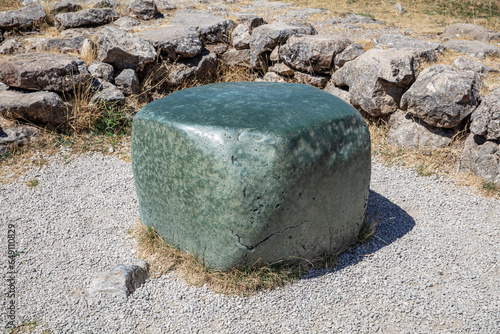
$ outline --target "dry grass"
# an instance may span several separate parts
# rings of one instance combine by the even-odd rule
[[[138,256],[149,264],[150,276],[157,277],[171,272],[183,279],[189,284],[196,286],[206,286],[217,293],[242,295],[246,296],[256,291],[274,289],[295,282],[306,272],[313,268],[332,268],[336,263],[338,255],[347,249],[352,245],[347,245],[336,252],[311,260],[300,259],[294,258],[294,263],[289,263],[282,261],[270,264],[256,264],[246,267],[234,268],[224,271],[210,268],[190,253],[184,252],[166,243],[155,229],[138,222],[136,227],[132,232],[138,242]],[[363,225],[355,246],[367,242],[374,235],[377,222],[370,222]]]
[[[16,10],[21,8],[22,7],[23,7],[19,0],[0,0],[0,11]]]
[[[444,0],[399,0],[401,1],[371,0],[284,0],[300,8],[308,7],[323,8],[329,11],[323,16],[342,16],[350,13],[354,13],[371,17],[383,21],[388,24],[411,30],[416,33],[434,33],[441,32],[446,25],[455,23],[464,22],[483,25],[491,29],[500,30],[500,21],[498,17],[500,13],[500,1],[466,0],[456,0],[452,1]],[[407,12],[400,16],[395,8],[396,3],[401,3]]]

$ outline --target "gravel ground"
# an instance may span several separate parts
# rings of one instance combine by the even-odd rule
[[[342,255],[335,271],[313,271],[297,283],[274,291],[258,293],[246,298],[217,295],[204,288],[191,287],[171,274],[148,281],[128,298],[126,303],[90,303],[87,292],[92,274],[133,260],[135,243],[126,232],[136,224],[139,214],[130,164],[112,157],[89,154],[70,161],[53,159],[49,165],[39,170],[33,170],[10,184],[0,186],[0,209],[2,265],[2,279],[6,277],[7,224],[14,225],[18,252],[16,282],[18,320],[30,322],[36,321],[35,333],[48,329],[54,333],[159,333],[164,332],[187,333],[197,332],[246,333],[321,333],[342,332],[421,333],[450,332],[500,333],[500,294],[499,245],[500,201],[481,197],[464,188],[457,188],[449,180],[419,177],[414,171],[387,167],[374,162],[368,214],[379,220],[376,236],[367,244]],[[35,178],[40,182],[37,187],[28,187],[26,182]],[[0,330],[6,323],[5,312],[2,308]],[[1,288],[5,290],[8,284],[4,279]]]

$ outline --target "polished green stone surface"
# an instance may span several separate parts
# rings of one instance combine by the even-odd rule
[[[281,259],[294,261],[297,257],[309,259],[341,248],[355,239],[363,221],[368,197],[371,163],[369,134],[365,121],[353,107],[330,94],[309,86],[297,84],[242,82],[208,85],[182,90],[146,105],[134,118],[132,136],[132,163],[142,222],[157,229],[168,242],[193,253],[208,264],[221,269],[243,265],[251,265],[257,261],[270,262]]]

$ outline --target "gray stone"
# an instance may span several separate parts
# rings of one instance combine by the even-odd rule
[[[114,0],[92,0],[91,3],[92,3],[94,8],[114,8],[118,7],[119,3],[118,1]]]
[[[97,46],[95,42],[89,38],[85,38],[82,43],[79,51],[82,58],[82,59],[86,59],[88,61],[95,59],[97,55]]]
[[[152,63],[155,61],[157,54],[154,48],[149,42],[134,34],[127,33],[117,28],[111,27],[104,27],[99,36],[98,42],[99,48],[98,55],[98,59],[103,62],[111,64],[119,70],[129,68],[141,71],[148,63]]]
[[[402,15],[402,14],[406,13],[406,11],[404,7],[400,4],[399,3],[395,5],[395,9],[397,10],[398,14]]]
[[[473,71],[482,75],[484,75],[491,72],[499,72],[499,70],[488,66],[478,61],[475,61],[469,58],[468,58],[460,56],[453,62],[452,66],[457,69],[460,70],[466,70]]]
[[[246,67],[250,68],[251,67],[250,63],[251,53],[249,49],[240,50],[234,49],[230,49],[224,53],[221,57],[221,58],[224,63],[225,64],[229,66],[239,66]]]
[[[270,71],[274,72],[280,75],[289,77],[294,75],[295,71],[293,69],[282,63],[278,63],[274,65],[270,67],[269,66],[269,71]]]
[[[406,90],[412,85],[415,80],[415,76],[422,60],[431,61],[436,61],[436,56],[435,51],[424,51],[416,49],[370,49],[365,53],[358,57],[354,60],[347,63],[332,75],[332,80],[335,85],[341,87],[348,87],[350,95],[350,103],[354,106],[373,116],[388,115],[398,109],[401,97]]]
[[[500,88],[483,97],[480,106],[471,114],[471,131],[473,134],[480,135],[489,140],[500,140]]]
[[[450,144],[453,136],[456,132],[450,129],[444,129],[433,127],[418,119],[412,117],[401,111],[391,114],[389,122],[388,142],[393,145],[401,147],[417,148],[430,147],[445,147]]]
[[[322,89],[327,84],[328,80],[324,77],[320,76],[316,76],[309,74],[296,71],[294,74],[294,78],[297,83],[300,83],[309,85]]]
[[[197,29],[205,43],[219,43],[221,42],[230,44],[230,37],[232,31],[236,25],[233,21],[222,17],[213,15],[202,11],[187,9],[181,9],[176,12],[170,23],[173,25],[191,27]]]
[[[350,99],[349,92],[348,92],[337,87],[331,82],[329,82],[325,88],[324,91],[329,93],[339,98],[348,103],[350,102]]]
[[[488,42],[495,40],[500,41],[500,32],[487,29],[484,27],[472,24],[459,23],[446,27],[444,32],[443,37],[451,39],[460,38],[468,38],[479,41]]]
[[[288,81],[283,77],[281,76],[276,73],[272,72],[267,72],[263,77],[262,79],[258,79],[254,81],[265,82],[278,82],[285,83]]]
[[[330,74],[333,69],[333,63],[335,56],[343,51],[352,42],[347,38],[335,35],[304,35],[302,36],[291,36],[279,50],[280,59],[287,65],[299,71],[313,73]]]
[[[272,24],[268,24],[262,25],[253,29],[250,44],[251,55],[252,53],[251,63],[252,67],[256,69],[263,66],[261,57],[266,53],[273,51],[276,47],[285,43],[290,36],[298,34],[313,35],[317,33],[315,29],[309,24],[293,24],[276,23]]]
[[[85,39],[87,39],[83,36],[72,38],[47,38],[27,39],[25,40],[31,42],[31,49],[34,49],[38,52],[51,51],[55,51],[63,53],[65,51],[79,52]]]
[[[56,93],[44,91],[32,92],[27,93],[10,90],[0,92],[0,115],[13,118],[20,120],[26,120],[34,123],[43,124],[53,124],[55,125],[67,122],[72,108],[71,104],[63,102],[60,97]]]
[[[21,47],[22,45],[21,43],[14,39],[6,39],[0,46],[0,54],[10,54],[14,53],[17,49]]]
[[[114,79],[114,69],[112,65],[105,63],[99,62],[95,62],[90,65],[88,69],[92,77],[113,83]]]
[[[16,10],[6,11],[0,12],[0,30],[10,30],[15,28],[23,29],[30,28],[42,21],[46,18],[46,13],[41,5],[32,5]]]
[[[253,29],[264,24],[268,24],[265,20],[259,17],[254,17],[245,20],[241,23],[235,27],[236,28],[232,31],[231,38],[233,47],[240,50],[250,48],[250,44],[251,36]]]
[[[357,14],[350,14],[345,17],[341,17],[329,19],[325,21],[325,23],[330,25],[337,24],[372,24],[379,23],[379,22],[367,16],[365,16]]]
[[[463,151],[460,160],[460,170],[465,171],[469,171],[490,182],[500,185],[500,141],[487,141],[484,137],[470,134],[465,143]]]
[[[68,91],[72,90],[91,76],[90,75],[85,62],[79,58],[73,56],[60,54],[42,53],[27,53],[3,58],[0,62],[0,80],[11,87],[35,90]]]
[[[124,69],[115,79],[115,85],[127,96],[134,94],[138,94],[140,90],[140,86],[138,77],[134,70],[130,69]]]
[[[20,147],[25,145],[34,137],[39,134],[39,130],[35,127],[32,126],[22,125],[7,127],[3,127],[1,124],[2,122],[0,121],[0,157],[6,153],[11,149],[16,147]]]
[[[78,11],[82,9],[81,5],[68,0],[63,0],[65,1],[58,1],[49,3],[48,8],[51,14],[54,14],[66,12],[73,12]]]
[[[177,7],[169,2],[164,0],[156,0],[155,2],[159,10],[173,10],[177,9]]]
[[[116,266],[109,271],[94,274],[90,284],[89,291],[91,298],[105,298],[109,300],[114,300],[125,301],[131,293],[132,293],[142,285],[146,281],[148,273],[148,266],[146,262],[137,259],[133,264],[127,265],[121,264]]]
[[[409,115],[417,117],[431,126],[447,128],[451,128],[460,125],[463,120],[472,113],[479,103],[479,88],[481,81],[480,77],[474,72],[455,70],[451,67],[440,65],[436,65],[422,71],[416,81],[402,97],[401,102],[401,109],[406,110]]]
[[[144,20],[150,20],[154,18],[159,15],[157,7],[153,0],[135,0],[130,2],[127,7],[127,11],[128,15]]]
[[[92,96],[91,103],[99,105],[99,104],[112,105],[121,105],[126,102],[126,98],[123,92],[114,85],[106,81],[95,80],[94,85],[95,92]]]
[[[140,24],[140,21],[132,17],[126,16],[125,17],[121,17],[112,23],[122,28],[130,28],[136,26]]]
[[[445,43],[445,48],[451,49],[455,51],[467,54],[467,55],[482,59],[486,58],[486,56],[496,56],[500,54],[500,50],[498,47],[488,44],[480,42],[475,41],[457,40],[451,40]]]
[[[189,59],[182,59],[177,63],[170,66],[168,77],[169,83],[173,85],[179,85],[191,80],[196,80],[199,82],[206,82],[212,79],[217,73],[219,62],[217,55],[206,50],[203,50],[197,57]]]
[[[0,83],[0,92],[6,91],[9,87],[3,83],[1,81]]]
[[[270,263],[281,260],[313,259],[327,252],[335,252],[356,240],[363,221],[368,198],[371,162],[369,133],[365,121],[354,108],[325,92],[305,85],[276,83],[239,82],[201,86],[179,91],[147,105],[134,117],[132,135],[132,164],[139,203],[141,221],[146,225],[155,227],[168,242],[190,252],[209,265],[224,270],[232,267],[252,265],[257,262]]]
[[[165,56],[173,60],[174,60],[178,57],[195,57],[200,53],[203,47],[200,34],[195,30],[191,28],[176,26],[169,26],[167,27],[155,30],[150,30],[142,31],[137,34],[145,40],[151,42],[154,47]]]
[[[90,26],[98,26],[106,24],[111,22],[120,17],[117,11],[113,9],[109,8],[92,8],[78,11],[79,12],[63,13],[57,14],[55,17],[55,26],[60,30],[64,30],[70,28]]]
[[[426,41],[413,38],[399,34],[385,34],[381,35],[379,39],[376,40],[377,44],[382,45],[389,48],[403,49],[410,48],[415,48],[429,50],[435,50],[439,52],[443,52],[445,48],[442,44],[439,43]]]
[[[346,62],[351,61],[355,59],[361,55],[365,53],[364,49],[360,44],[356,43],[351,43],[353,44],[348,45],[341,53],[336,55],[334,59],[334,68],[337,70],[343,66]]]

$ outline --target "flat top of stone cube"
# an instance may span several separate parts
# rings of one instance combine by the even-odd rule
[[[153,102],[144,107],[136,117],[162,123],[233,129],[250,129],[261,132],[286,132],[306,126],[361,116],[352,106],[332,95],[316,88],[301,84],[272,83],[256,82],[239,82],[205,85],[182,90]]]

